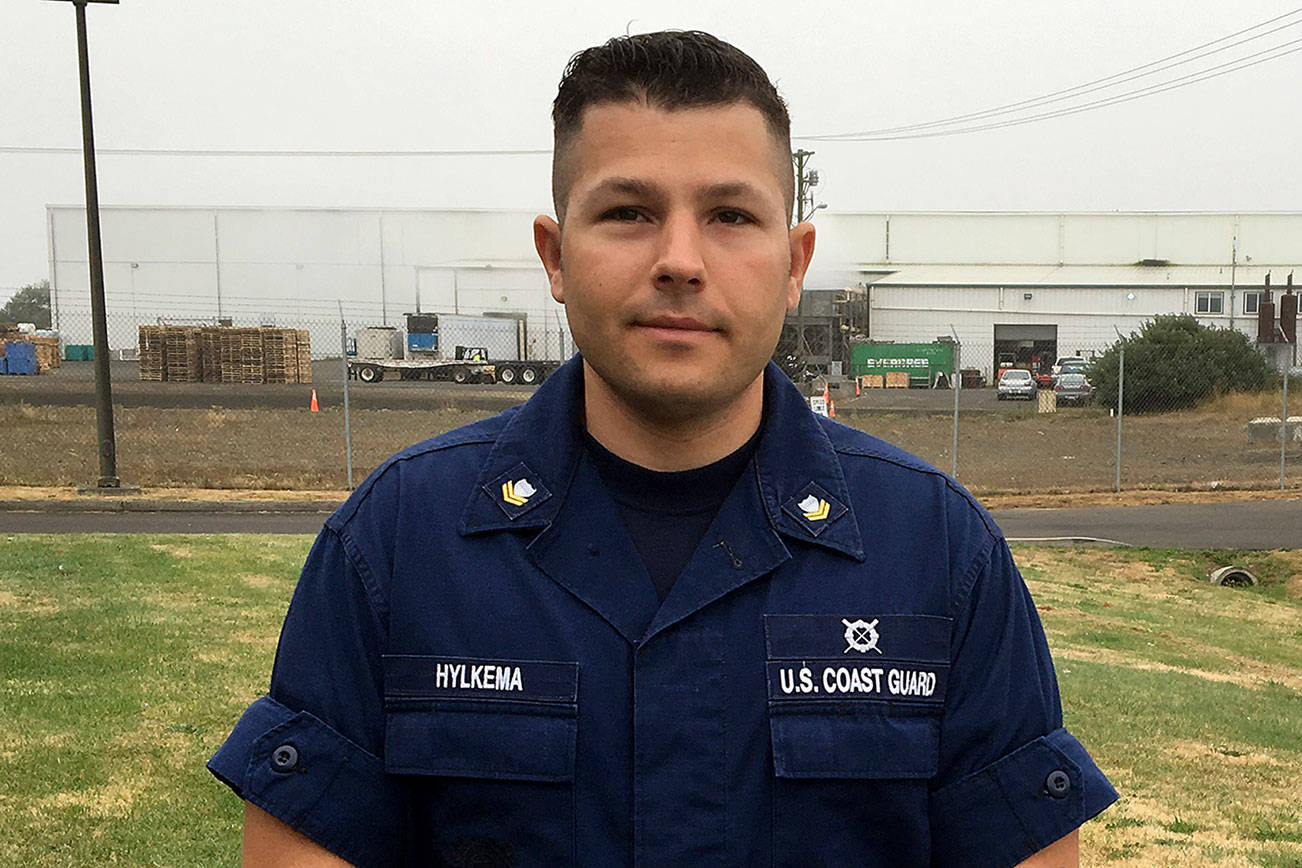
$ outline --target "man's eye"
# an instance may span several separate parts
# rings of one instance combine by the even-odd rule
[[[753,222],[749,216],[743,212],[731,209],[725,209],[716,213],[716,218],[720,223],[738,225]]]
[[[602,216],[606,219],[620,222],[638,222],[644,218],[638,209],[630,207],[617,207],[609,210]]]

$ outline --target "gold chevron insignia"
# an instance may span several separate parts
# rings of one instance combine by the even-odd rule
[[[537,490],[524,478],[514,482],[508,479],[502,486],[502,498],[505,502],[514,506],[523,506]]]
[[[827,519],[830,512],[830,505],[826,500],[819,498],[814,503],[810,503],[816,499],[811,497],[803,501],[799,504],[803,511],[802,514],[808,521],[815,522]]]

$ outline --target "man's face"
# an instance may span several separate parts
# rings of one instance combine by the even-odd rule
[[[549,275],[552,295],[565,306],[573,337],[591,371],[627,406],[653,420],[672,422],[718,411],[758,384],[758,378],[777,341],[785,314],[795,306],[813,247],[813,228],[805,224],[789,230],[780,172],[789,172],[789,156],[772,136],[761,113],[746,103],[666,111],[631,102],[599,104],[586,110],[581,129],[566,151],[570,184],[562,228],[546,217],[535,222],[535,240]]]

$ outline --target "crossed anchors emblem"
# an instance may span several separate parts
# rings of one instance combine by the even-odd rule
[[[513,482],[509,479],[501,485],[502,499],[507,503],[517,507],[525,504],[532,495],[537,491],[525,478]]]
[[[879,635],[876,629],[879,619],[869,622],[859,619],[852,621],[841,619],[846,628],[843,636],[849,645],[842,653],[848,653],[851,649],[863,653],[872,650],[882,654],[877,645]]]
[[[806,519],[811,522],[826,520],[830,512],[830,506],[827,501],[810,494],[800,501],[797,505]]]

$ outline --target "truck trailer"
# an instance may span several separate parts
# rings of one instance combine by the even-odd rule
[[[955,346],[952,342],[940,341],[929,343],[895,343],[858,341],[851,344],[849,374],[854,377],[877,375],[882,377],[894,373],[907,373],[910,387],[931,388],[943,383],[947,386],[953,383],[955,358]]]
[[[382,381],[387,375],[404,379],[450,380],[457,383],[480,382],[535,385],[551,374],[562,362],[528,358],[526,323],[524,315],[480,316],[445,314],[410,313],[405,316],[406,328],[386,327],[365,327],[358,330],[355,339],[355,353],[349,361],[349,374],[366,383]]]

